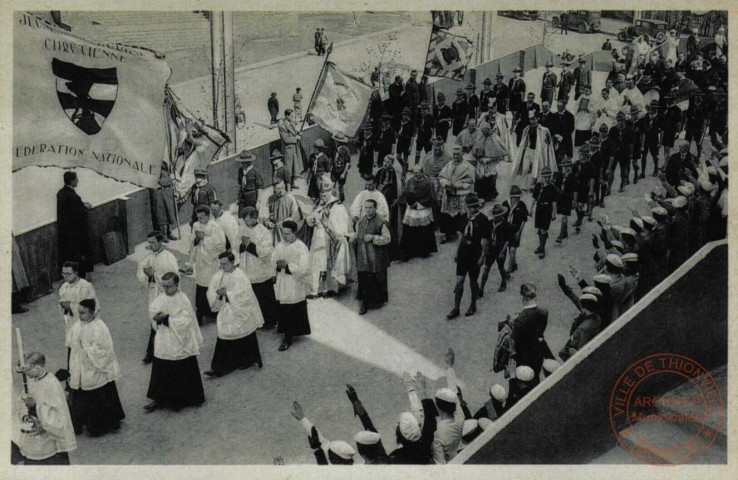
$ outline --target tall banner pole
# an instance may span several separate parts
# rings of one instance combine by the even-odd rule
[[[311,96],[310,102],[308,103],[308,107],[303,117],[302,122],[300,129],[300,133],[302,133],[304,126],[311,109],[312,109],[313,103],[316,94],[323,81],[325,72],[328,62],[330,54],[332,53],[333,44],[332,42],[326,51],[326,57],[323,64],[317,81]]]

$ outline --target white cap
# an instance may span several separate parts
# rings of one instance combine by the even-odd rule
[[[468,419],[464,421],[462,432],[462,436],[466,436],[472,433],[478,428],[479,428],[479,422],[475,419]]]
[[[411,412],[403,412],[399,418],[399,424],[400,432],[405,439],[412,442],[420,440],[421,436],[421,431],[417,420]]]
[[[379,443],[381,439],[380,434],[375,432],[369,431],[361,431],[356,434],[354,439],[357,444],[370,445],[374,445]]]
[[[613,254],[608,254],[606,257],[606,263],[607,263],[617,268],[623,268],[623,262],[620,256]]]
[[[448,388],[442,388],[437,391],[435,395],[436,399],[442,400],[451,403],[456,403],[458,398],[456,394]]]
[[[490,388],[490,395],[497,400],[501,402],[505,401],[507,397],[507,393],[505,389],[502,385],[498,384],[493,384]]]
[[[593,281],[602,284],[610,285],[612,281],[612,277],[606,274],[598,274],[593,277]]]
[[[550,359],[545,359],[543,363],[543,369],[548,372],[551,373],[555,371],[555,370],[559,368],[560,364],[554,359],[548,358]]]
[[[600,298],[602,297],[602,293],[599,288],[592,286],[587,286],[582,289],[583,293],[595,295],[596,297]]]
[[[652,227],[657,225],[658,221],[657,223],[656,219],[651,216],[643,216],[641,218],[644,224],[652,226]]]
[[[487,417],[483,417],[478,420],[478,422],[479,426],[485,431],[492,427],[495,423]]]
[[[672,201],[672,205],[676,208],[682,208],[686,206],[688,202],[687,198],[683,196],[678,196]]]
[[[686,197],[690,195],[689,190],[686,185],[681,185],[677,187],[677,189],[680,194]]]
[[[625,262],[638,262],[638,255],[635,253],[630,252],[632,253],[627,253],[622,256],[621,259]]]
[[[522,381],[527,382],[533,380],[535,374],[532,368],[528,366],[523,365],[517,367],[515,373],[516,378]]]
[[[729,164],[728,157],[727,155],[721,159],[719,165],[719,167],[728,167]]]
[[[620,232],[621,236],[624,235],[628,235],[634,238],[637,236],[636,232],[632,228],[626,227],[627,228],[623,228]]]
[[[612,240],[610,243],[621,252],[624,250],[624,246],[622,242],[619,240]]]
[[[710,181],[706,179],[701,182],[700,183],[702,189],[707,192],[711,192],[715,187],[715,185],[710,182]]]
[[[329,445],[329,450],[341,458],[345,460],[351,460],[355,454],[354,449],[347,443],[343,441],[338,440],[336,441],[331,441]]]

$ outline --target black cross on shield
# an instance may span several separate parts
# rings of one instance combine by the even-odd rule
[[[100,131],[104,122],[113,108],[117,96],[118,82],[116,68],[109,68],[103,69],[83,67],[54,58],[52,62],[52,70],[57,79],[57,94],[62,108],[71,121],[81,130],[89,135],[94,135]]]

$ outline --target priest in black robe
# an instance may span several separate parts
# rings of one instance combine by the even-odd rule
[[[77,172],[67,171],[63,175],[64,185],[57,193],[57,223],[58,245],[58,259],[60,267],[65,261],[74,261],[79,263],[79,275],[84,278],[86,273],[93,270],[93,265],[89,247],[88,211],[91,207],[90,203],[83,202],[75,190],[78,184]]]

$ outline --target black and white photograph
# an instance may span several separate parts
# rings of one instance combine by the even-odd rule
[[[729,379],[729,125],[729,2],[709,2],[685,11],[667,1],[629,5],[662,10],[488,10],[512,5],[490,2],[463,10],[434,10],[430,5],[358,3],[295,6],[232,4],[228,11],[207,2],[126,6],[108,2],[105,9],[82,6],[55,11],[9,3],[4,106],[8,175],[6,271],[13,285],[5,328],[6,462],[2,469],[15,479],[43,471],[48,479],[89,465],[123,478],[122,466],[163,467],[158,478],[181,478],[176,470],[199,466],[268,467],[238,478],[301,478],[299,466],[382,465],[380,477],[466,478],[465,465],[485,466],[488,479],[502,466],[573,467],[563,478],[611,475],[627,467],[651,478],[670,478],[685,465],[711,468],[699,478],[730,478]],[[344,469],[319,469],[315,478],[355,476]],[[67,469],[28,469],[40,465],[65,465]],[[396,465],[423,467],[409,473]]]

